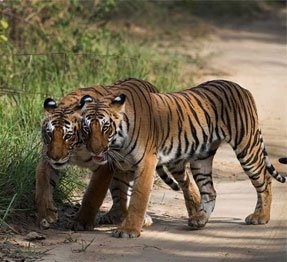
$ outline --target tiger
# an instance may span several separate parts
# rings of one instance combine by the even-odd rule
[[[258,121],[257,111],[254,99],[251,93],[236,83],[224,80],[211,80],[189,89],[171,93],[149,93],[144,90],[132,90],[123,84],[119,86],[115,85],[109,89],[109,94],[97,100],[85,95],[81,100],[82,108],[82,117],[81,134],[87,148],[100,166],[108,164],[122,170],[135,172],[135,181],[127,215],[120,225],[112,232],[112,237],[123,238],[131,238],[140,237],[143,218],[146,211],[154,179],[153,173],[161,169],[164,164],[178,183],[182,190],[188,215],[188,224],[191,229],[201,229],[206,225],[214,208],[216,199],[216,191],[213,184],[212,171],[213,158],[220,145],[225,142],[232,147],[243,169],[248,176],[257,192],[257,202],[254,212],[248,215],[245,219],[246,224],[267,224],[270,218],[270,209],[272,197],[271,187],[272,177],[282,183],[286,182],[286,178],[279,174],[272,165],[266,151]],[[189,163],[196,186],[192,183],[191,179],[185,171],[185,166]],[[195,194],[198,189],[199,195]]]
[[[108,189],[109,185],[113,201],[112,209],[98,220],[99,224],[117,224],[122,220],[125,215],[129,201],[129,193],[133,183],[133,174],[126,172],[125,173],[102,166],[96,164],[87,150],[79,134],[81,119],[79,112],[79,103],[81,96],[89,94],[92,98],[97,98],[107,94],[108,87],[100,85],[78,89],[72,92],[63,97],[59,103],[48,97],[44,102],[45,118],[42,124],[42,141],[43,139],[42,153],[36,171],[36,180],[35,199],[38,216],[38,222],[42,228],[49,228],[51,223],[55,223],[58,219],[58,212],[53,201],[53,191],[59,180],[60,176],[60,169],[68,165],[75,165],[81,167],[90,169],[93,173],[83,199],[81,208],[75,220],[73,227],[78,230],[89,230],[93,229],[95,216],[99,207],[102,203]],[[143,88],[150,92],[158,92],[153,86],[146,82],[136,80],[131,78],[118,81],[116,85],[120,85],[123,81],[126,85],[138,86],[138,88]],[[159,174],[165,183],[166,183],[174,190],[179,190],[177,183],[164,172]],[[144,225],[147,226],[152,223],[152,219],[146,215]]]

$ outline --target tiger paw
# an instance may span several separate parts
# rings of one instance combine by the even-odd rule
[[[42,229],[49,229],[50,228],[50,224],[47,220],[47,219],[44,218],[40,220],[39,223],[39,227]]]
[[[148,227],[152,225],[153,224],[153,220],[152,220],[151,216],[150,216],[147,214],[145,214],[143,224],[142,226],[144,227]]]
[[[94,218],[92,217],[85,217],[78,214],[75,218],[73,223],[72,226],[72,230],[79,231],[93,231],[94,227]]]
[[[114,224],[116,225],[121,223],[124,219],[124,217],[120,214],[119,210],[118,212],[114,211],[110,211],[102,215],[98,218],[97,224],[101,224],[99,225],[106,224]]]
[[[209,218],[206,212],[202,211],[201,211],[196,214],[188,218],[188,224],[191,228],[192,229],[199,229],[203,228],[208,221]]]
[[[58,211],[56,207],[52,206],[51,207],[46,209],[45,212],[40,212],[46,214],[41,216],[39,211],[39,217],[38,219],[40,228],[43,229],[49,229],[51,224],[53,224],[57,222],[58,220]]]
[[[247,216],[245,219],[246,224],[250,225],[251,223],[252,225],[267,224],[269,221],[270,217],[269,213],[268,215],[264,214],[260,214],[259,212],[254,212],[256,213],[253,213]]]
[[[115,230],[112,233],[112,237],[119,238],[136,238],[140,236],[140,232],[136,230],[126,230],[122,228],[119,228]]]

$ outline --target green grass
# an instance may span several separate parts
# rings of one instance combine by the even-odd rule
[[[127,40],[123,34],[113,32],[104,27],[94,26],[85,26],[85,30],[75,34],[71,20],[67,18],[70,25],[70,30],[61,23],[57,28],[61,37],[45,44],[42,35],[54,34],[56,30],[52,31],[43,24],[41,28],[41,34],[35,34],[34,27],[29,24],[20,26],[26,38],[22,38],[21,48],[11,39],[7,42],[0,42],[0,53],[1,57],[0,72],[0,145],[0,220],[7,221],[15,215],[34,212],[35,169],[39,158],[41,148],[40,129],[42,120],[44,116],[42,106],[44,99],[49,96],[58,99],[68,92],[80,87],[98,84],[110,84],[120,79],[134,77],[151,81],[162,91],[172,91],[175,87],[182,88],[180,72],[181,63],[179,57],[171,54],[161,53],[151,48],[148,42],[144,44],[134,41]],[[56,199],[60,202],[67,201],[84,188],[78,171],[69,167],[58,188]],[[83,22],[83,18],[78,18],[75,23]],[[28,8],[24,6],[23,10],[28,12]],[[10,30],[13,25],[9,20]],[[75,191],[75,187],[79,189]]]
[[[178,62],[170,58],[169,67],[161,63],[162,57],[144,50],[140,53],[130,53],[134,47],[127,43],[118,50],[124,54],[115,56],[111,55],[95,56],[93,54],[81,55],[67,54],[65,64],[68,68],[65,73],[55,65],[53,60],[48,56],[31,55],[24,61],[17,61],[19,67],[14,70],[21,73],[10,82],[5,94],[0,97],[0,115],[1,119],[0,136],[1,145],[0,150],[0,218],[6,219],[15,212],[33,210],[35,174],[35,170],[39,156],[41,143],[40,138],[40,127],[43,116],[42,104],[45,97],[49,96],[59,98],[66,93],[82,85],[87,86],[95,84],[109,84],[117,80],[129,77],[135,77],[143,79],[153,79],[153,83],[165,90],[171,89],[178,80]],[[125,48],[130,51],[126,54],[123,52]],[[63,58],[58,57],[56,62]]]

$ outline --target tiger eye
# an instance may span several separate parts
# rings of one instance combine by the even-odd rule
[[[66,134],[64,138],[65,140],[69,140],[72,136],[72,134]]]

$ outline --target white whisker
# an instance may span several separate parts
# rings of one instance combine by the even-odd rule
[[[129,162],[127,163],[131,164],[131,161],[126,158],[118,152],[116,151],[110,151],[108,152],[109,160],[109,164],[114,168],[115,166],[119,168],[119,169],[123,169],[123,167],[121,163],[122,162]]]

